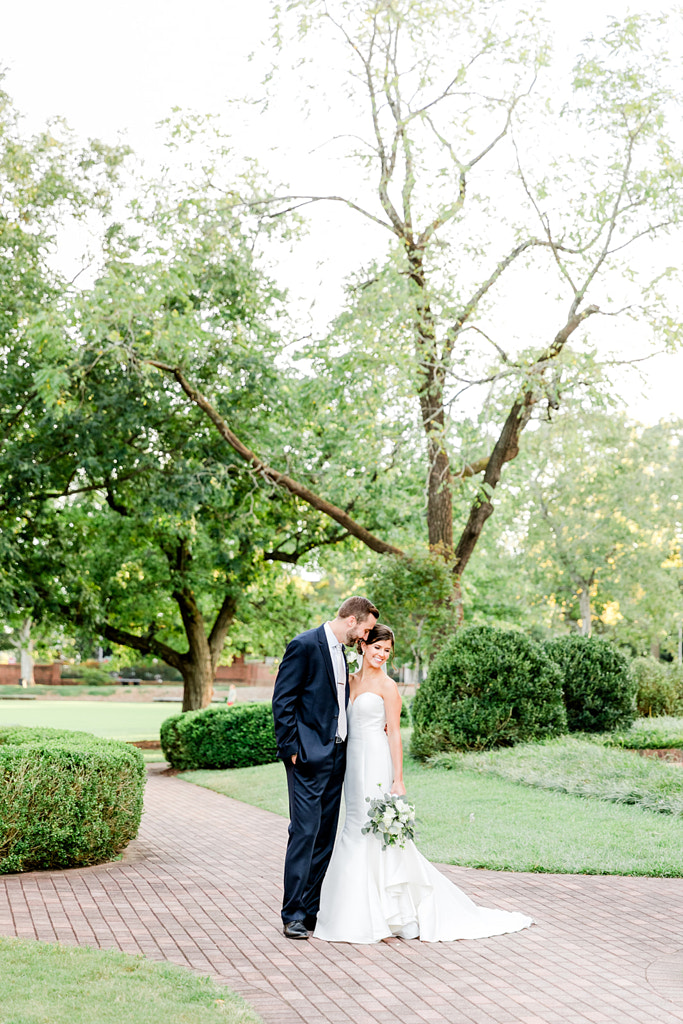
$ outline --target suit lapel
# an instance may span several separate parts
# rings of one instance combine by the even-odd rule
[[[324,624],[318,628],[318,640],[330,684],[336,697],[337,693],[337,686],[328,642]]]

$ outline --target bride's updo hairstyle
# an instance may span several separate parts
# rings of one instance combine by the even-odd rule
[[[359,654],[363,655],[363,650],[361,644],[370,645],[376,642],[383,641],[391,641],[392,653],[394,649],[394,632],[387,626],[378,622],[370,631],[366,640],[357,642],[357,650]]]

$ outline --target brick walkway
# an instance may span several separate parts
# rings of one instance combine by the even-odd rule
[[[598,1024],[672,1024],[683,1021],[683,880],[514,874],[447,867],[444,871],[480,904],[530,912],[538,922],[533,928],[510,936],[445,944],[396,943],[365,947],[285,940],[279,929],[280,882],[286,834],[285,820],[153,770],[149,780],[143,828],[121,862],[106,866],[59,872],[40,872],[0,878],[0,934],[118,949],[188,966],[239,991],[256,1007],[267,1024],[437,1024]]]

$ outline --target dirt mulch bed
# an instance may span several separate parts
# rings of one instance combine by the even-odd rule
[[[683,749],[677,748],[658,748],[654,749],[642,749],[637,751],[638,754],[649,757],[654,757],[669,763],[683,766]]]

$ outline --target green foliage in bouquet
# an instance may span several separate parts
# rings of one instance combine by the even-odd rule
[[[160,729],[160,738],[164,755],[172,767],[186,770],[240,768],[270,763],[277,760],[277,749],[270,703],[251,703],[228,707],[210,707],[173,716],[163,722]]]
[[[0,873],[6,873],[83,866],[114,859],[137,834],[141,818],[146,766],[139,750],[122,742],[98,738],[88,733],[44,728],[0,727]]]
[[[449,639],[434,661],[427,679],[418,690],[412,705],[413,731],[410,752],[421,760],[447,750],[480,750],[559,735],[566,731],[566,716],[562,696],[560,671],[540,645],[519,632],[496,630],[490,626],[463,628]]]
[[[375,798],[366,797],[366,801],[370,804],[368,811],[368,823],[362,827],[361,832],[365,834],[371,833],[382,840],[382,849],[396,845],[404,847],[407,840],[415,840],[415,807],[410,804],[405,796],[397,796],[385,793]]]
[[[635,695],[636,683],[629,673],[627,660],[615,647],[603,640],[575,635],[570,635],[546,642],[545,651],[562,671],[564,700],[567,714],[567,725],[570,732],[603,732],[628,727],[636,717]]]

